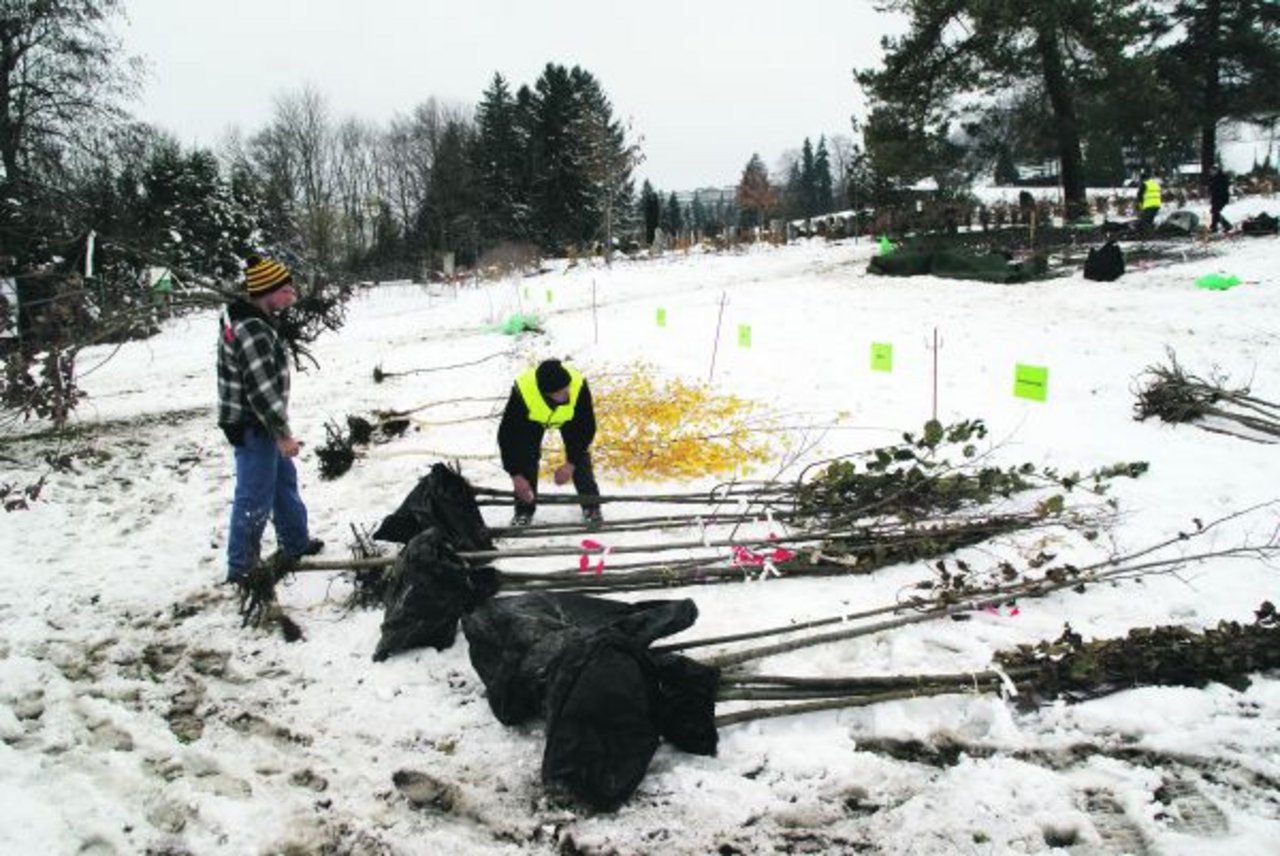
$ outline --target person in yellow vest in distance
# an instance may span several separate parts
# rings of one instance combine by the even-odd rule
[[[516,378],[498,430],[498,443],[504,470],[511,476],[515,497],[512,526],[528,526],[535,512],[542,440],[547,429],[559,429],[563,441],[566,459],[554,472],[554,481],[558,486],[572,481],[579,496],[583,521],[592,528],[603,522],[599,503],[590,500],[600,494],[593,472],[589,449],[595,435],[596,425],[590,388],[581,373],[553,358],[523,372]]]
[[[1138,187],[1137,198],[1137,205],[1139,212],[1139,226],[1143,229],[1150,229],[1153,225],[1161,206],[1161,190],[1159,182],[1148,174],[1144,172],[1141,176]]]

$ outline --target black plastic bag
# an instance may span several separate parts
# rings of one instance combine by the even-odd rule
[[[471,568],[446,542],[440,530],[432,528],[413,537],[399,557],[389,577],[385,599],[385,611],[379,643],[373,657],[374,661],[382,661],[392,654],[415,648],[428,647],[444,650],[453,644],[460,618],[496,593],[499,583],[497,571],[490,567]]]
[[[610,628],[588,636],[577,634],[562,653],[548,692],[546,741],[541,770],[544,784],[563,789],[595,810],[612,811],[628,798],[642,780],[659,743],[654,694],[656,680],[647,653],[632,640]]]
[[[1113,241],[1108,240],[1101,247],[1090,249],[1084,267],[1083,273],[1085,278],[1094,281],[1114,281],[1125,273],[1125,263],[1123,253],[1118,245]]]
[[[693,624],[698,613],[692,600],[646,601],[631,604],[575,593],[532,593],[493,599],[463,617],[462,624],[468,641],[471,663],[485,685],[491,710],[501,723],[512,725],[543,715],[546,690],[564,650],[581,634],[609,627],[645,648],[656,639],[682,631]]]
[[[715,704],[719,683],[720,673],[718,669],[677,654],[653,655],[654,673],[657,681],[655,703],[656,724],[661,737],[683,751],[703,755],[716,755],[718,734],[715,727]]]
[[[425,477],[420,480],[394,513],[385,518],[372,539],[406,544],[418,534],[433,526],[444,533],[444,539],[456,549],[464,551],[493,550],[494,546],[475,499],[475,494],[469,483],[456,470],[437,462]]]

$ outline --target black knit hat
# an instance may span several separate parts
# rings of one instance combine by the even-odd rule
[[[246,261],[244,287],[247,294],[254,298],[264,297],[281,288],[292,283],[292,276],[289,270],[281,263],[271,259],[264,259],[257,256],[250,256]]]
[[[559,360],[552,359],[541,362],[535,372],[536,381],[539,391],[545,394],[556,392],[569,386],[571,379],[569,373]]]

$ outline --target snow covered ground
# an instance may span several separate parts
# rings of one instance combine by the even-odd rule
[[[1144,688],[1028,714],[993,696],[953,695],[725,727],[716,758],[660,749],[636,795],[616,813],[596,815],[546,799],[539,781],[542,725],[507,729],[491,716],[461,636],[453,649],[416,651],[372,663],[382,613],[343,609],[350,584],[332,574],[306,574],[281,589],[281,602],[307,633],[298,644],[240,625],[233,594],[220,585],[232,480],[231,454],[214,424],[213,314],[177,318],[152,340],[84,353],[79,364],[89,397],[80,409],[71,471],[55,472],[31,509],[1,515],[0,626],[0,854],[964,853],[1276,854],[1280,845],[1280,679],[1260,675],[1248,689]],[[294,376],[294,426],[309,447],[299,460],[314,530],[339,557],[354,525],[376,526],[436,460],[459,459],[472,483],[507,488],[495,455],[496,412],[519,368],[548,355],[569,356],[591,377],[647,360],[667,377],[706,378],[723,298],[716,388],[761,401],[791,424],[808,424],[806,461],[894,442],[930,417],[935,329],[940,420],[985,419],[994,460],[1086,469],[1119,461],[1149,461],[1148,475],[1114,483],[1120,521],[1100,542],[1013,540],[964,551],[975,566],[1047,549],[1082,564],[1160,541],[1203,521],[1280,498],[1277,447],[1132,418],[1135,378],[1173,349],[1184,367],[1204,376],[1217,369],[1272,402],[1280,398],[1280,240],[1233,237],[1211,243],[1212,254],[1135,270],[1107,285],[1072,275],[1025,285],[873,277],[864,271],[875,244],[848,241],[589,266],[459,290],[388,284],[359,294],[343,329],[316,344],[319,369]],[[983,613],[781,655],[758,666],[774,674],[865,675],[983,670],[996,650],[1059,636],[1065,623],[1088,638],[1119,636],[1134,626],[1248,621],[1262,600],[1280,596],[1276,567],[1260,559],[1203,562],[1177,572],[1020,602],[1019,615]],[[696,599],[701,616],[685,640],[888,604],[932,572],[922,563],[854,577],[752,581],[668,592]],[[320,481],[315,454],[328,420],[434,402],[407,437],[370,449],[342,479]],[[1274,537],[1280,505],[1235,518],[1195,543],[1201,550]],[[886,738],[969,746],[951,766],[903,759],[859,747]],[[0,481],[26,485],[45,471],[42,443],[18,440],[4,448]],[[421,771],[450,787],[452,809],[419,808],[392,780],[397,771]],[[1015,363],[1049,367],[1047,402],[1012,396]],[[510,338],[488,328],[522,307],[544,314],[547,335]],[[707,484],[622,484],[600,472],[605,491],[687,491]],[[389,372],[483,360],[472,367],[371,381],[375,365]],[[1228,292],[1200,290],[1194,280],[1217,271],[1246,281]],[[1242,199],[1226,211],[1231,220],[1280,206],[1276,199]],[[871,342],[894,344],[893,372],[870,371]],[[572,520],[571,509],[544,507],[542,520]],[[751,325],[751,348],[737,346],[737,325]],[[795,476],[801,461],[756,474]],[[499,567],[564,566],[544,558]],[[506,510],[488,508],[490,523],[504,525]]]

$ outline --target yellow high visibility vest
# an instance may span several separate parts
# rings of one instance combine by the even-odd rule
[[[1159,183],[1154,179],[1148,179],[1143,186],[1143,192],[1141,204],[1141,208],[1145,209],[1161,207],[1161,192]]]
[[[535,368],[531,368],[521,373],[515,381],[527,410],[529,419],[548,428],[558,428],[573,419],[577,400],[584,381],[582,374],[572,367],[564,366],[570,377],[568,402],[553,409],[543,396],[537,385]]]

